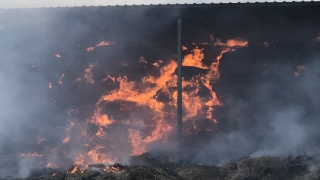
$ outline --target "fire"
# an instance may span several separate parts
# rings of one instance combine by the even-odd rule
[[[120,169],[119,165],[117,164],[113,164],[115,165],[105,166],[105,169],[104,167],[103,171],[108,172],[113,172],[121,170]]]
[[[69,174],[80,173],[78,174],[83,173],[84,173],[84,169],[78,165],[74,165],[74,166],[66,172]]]
[[[102,80],[101,82],[105,82],[109,79],[112,80],[113,83],[117,82],[116,81],[115,77],[110,76],[112,75],[107,74],[107,77]]]
[[[305,69],[305,67],[301,65],[299,65],[299,67],[298,65],[295,73],[294,71],[294,76],[297,77],[299,76],[301,71]]]
[[[79,76],[74,82],[79,82],[83,80],[84,80],[88,83],[90,84],[94,84],[95,83],[93,79],[93,75],[92,70],[94,66],[93,64],[89,64],[89,67],[85,69],[85,72],[83,76],[82,74],[80,78]]]
[[[94,47],[89,47],[85,50],[87,51],[90,52],[88,51],[93,51],[94,49]]]
[[[87,83],[94,84],[94,80],[92,79],[93,77],[93,75],[91,71],[92,71],[93,65],[91,64],[89,64],[89,66],[85,71],[84,79],[85,78],[87,82]]]
[[[128,130],[128,135],[129,141],[132,145],[133,149],[131,155],[139,155],[145,152],[146,152],[146,148],[142,141],[141,133],[137,130],[131,129]]]
[[[97,110],[92,118],[92,119],[91,123],[92,122],[99,126],[107,126],[114,123],[114,120],[110,119],[109,118],[107,114],[100,115],[100,110]]]
[[[65,144],[69,142],[70,138],[71,137],[65,137],[67,138],[63,139],[62,143]]]
[[[65,74],[62,74],[59,79],[59,80],[58,84],[62,84],[62,78],[63,78]]]
[[[71,112],[75,111],[72,109],[70,110],[69,109],[67,113],[69,114],[67,115],[71,115]]]
[[[96,45],[96,47],[103,46],[107,46],[115,44],[115,42],[113,41],[101,41],[100,43]]]
[[[103,153],[105,146],[99,145],[96,146],[96,147],[90,150],[87,154],[90,158],[93,163],[108,163],[110,164],[117,161],[117,159],[116,158],[110,159],[113,157],[109,154],[111,153]]]
[[[61,55],[59,54],[53,54],[56,56],[54,57],[61,58]]]
[[[102,41],[95,46],[91,46],[86,49],[86,51],[90,52],[88,51],[92,51],[96,48],[94,47],[107,46],[113,45],[116,43],[113,41]]]
[[[48,163],[46,167],[49,168],[55,169],[59,168],[59,166],[53,163]]]
[[[85,164],[85,158],[83,154],[79,153],[78,153],[76,157],[75,156],[74,164],[78,165],[82,165]]]
[[[34,151],[35,152],[30,152],[26,154],[20,154],[21,156],[26,157],[30,156],[37,157],[41,157],[44,155],[38,154],[38,153]]]
[[[143,58],[145,57],[141,56],[138,62],[140,63],[144,63],[147,64],[147,61]]]
[[[208,67],[207,67],[202,64],[202,60],[204,59],[204,55],[202,51],[205,49],[199,49],[197,46],[196,48],[192,50],[192,53],[185,56],[182,63],[183,66],[191,66],[203,69],[208,69]]]
[[[172,129],[172,127],[171,126],[166,124],[163,120],[158,120],[156,123],[155,129],[154,129],[149,137],[148,135],[144,141],[146,143],[154,142],[155,141],[160,139],[164,139],[166,136]]]
[[[236,38],[238,39],[230,39],[226,41],[226,43],[221,42],[221,40],[219,39],[213,44],[215,45],[230,47],[244,47],[248,45],[248,41],[245,41],[240,38]]]
[[[131,155],[139,155],[147,151],[151,143],[158,142],[164,143],[175,132],[176,120],[177,94],[177,79],[176,71],[178,66],[176,60],[171,59],[154,61],[149,61],[143,55],[136,60],[140,63],[138,67],[146,66],[154,68],[153,72],[139,79],[124,75],[113,76],[107,72],[105,77],[98,79],[98,77],[93,78],[94,71],[98,64],[88,64],[88,67],[78,77],[74,82],[85,82],[89,84],[101,83],[110,84],[115,88],[106,92],[97,98],[95,106],[87,117],[86,121],[77,122],[75,118],[75,109],[70,109],[67,111],[70,124],[65,127],[65,138],[61,140],[61,147],[67,147],[73,143],[74,138],[76,138],[76,142],[80,142],[79,147],[83,147],[73,153],[75,165],[66,173],[83,173],[85,165],[91,163],[110,163],[118,162],[118,158],[121,153],[129,153]],[[223,105],[221,104],[214,89],[214,83],[218,81],[220,77],[219,66],[223,54],[233,51],[240,47],[246,47],[248,42],[239,38],[235,39],[230,39],[224,42],[212,35],[210,43],[205,42],[197,43],[198,47],[192,48],[183,45],[182,50],[186,53],[182,60],[182,64],[183,68],[196,68],[201,69],[202,74],[194,75],[191,77],[184,77],[182,82],[183,112],[183,122],[193,122],[199,119],[205,118],[213,124],[219,123],[213,116],[214,107]],[[204,53],[205,48],[204,45],[219,50],[217,54],[206,61]],[[116,42],[103,41],[95,46],[89,47],[85,51],[92,51],[96,47],[113,45]],[[190,123],[190,125],[184,127],[183,133],[192,133],[192,127],[199,131],[201,127]],[[120,167],[114,166],[105,166],[104,171],[111,172],[118,171]],[[119,105],[120,112],[112,113],[113,109],[107,106],[114,104]],[[35,153],[21,154],[21,156],[43,156]],[[206,89],[207,94],[203,95],[199,95],[201,88]],[[62,84],[62,79],[66,74],[61,74],[58,84]],[[53,163],[49,163],[47,167],[55,167]],[[37,136],[39,145],[43,140]],[[122,116],[121,112],[130,114]],[[51,81],[48,88],[52,88]],[[78,133],[76,137],[72,133]],[[203,130],[212,131],[207,128]]]
[[[105,132],[104,131],[102,127],[99,127],[98,131],[95,135],[102,139],[105,139],[107,137],[107,133]]]
[[[208,45],[210,43],[208,42],[199,42],[195,43],[195,42],[191,44],[193,45]]]
[[[46,138],[42,138],[38,135],[36,137],[39,145],[42,141],[46,140]]]

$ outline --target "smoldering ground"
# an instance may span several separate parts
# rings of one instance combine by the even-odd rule
[[[144,9],[142,11],[129,9],[127,14],[121,8],[107,9],[101,8],[69,8],[1,11],[1,72],[0,156],[1,174],[17,174],[22,177],[28,176],[31,171],[53,163],[63,169],[69,168],[73,163],[79,149],[83,149],[84,140],[77,137],[81,132],[81,126],[92,114],[101,95],[117,88],[116,84],[100,83],[107,73],[116,77],[126,75],[132,80],[139,80],[152,71],[150,63],[146,65],[151,71],[136,63],[142,55],[147,61],[155,62],[161,59],[166,63],[169,57],[176,57],[176,11],[166,9],[165,15]],[[317,92],[320,86],[317,82],[320,69],[317,51],[319,44],[314,39],[319,29],[317,26],[307,26],[306,35],[297,30],[290,33],[298,35],[291,39],[282,38],[280,43],[267,38],[269,45],[265,47],[262,40],[255,37],[245,37],[249,43],[248,47],[224,54],[219,69],[221,76],[219,81],[211,84],[224,106],[214,107],[213,115],[219,122],[211,134],[204,128],[195,133],[192,142],[188,141],[183,151],[176,159],[199,164],[213,165],[222,164],[252,153],[252,156],[300,154],[305,153],[310,154],[318,152],[319,148],[319,103],[320,97]],[[193,23],[186,27],[183,35],[187,39],[182,43],[189,44],[188,48],[196,48],[192,41],[208,40],[210,33],[218,37],[236,38],[238,35],[208,29]],[[116,105],[110,104],[104,110],[111,114],[119,114],[140,119],[147,119],[148,109],[137,115],[126,112],[117,113]],[[109,132],[108,136],[115,142],[107,145],[118,144],[127,138],[127,126],[115,134]],[[235,17],[242,17],[243,11],[236,12],[224,18],[222,9],[219,23],[234,24],[234,29],[240,28],[238,24],[232,23]],[[92,73],[94,84],[84,81],[75,84],[76,79],[83,76],[89,65],[93,64]],[[117,153],[130,155],[131,146],[127,143],[122,143]],[[284,32],[271,33],[282,22],[270,25],[270,34],[281,38]],[[101,41],[116,42],[107,48],[94,47]],[[216,48],[212,46],[206,46],[204,56],[211,57]],[[150,149],[167,150],[160,141],[151,145]],[[99,129],[93,124],[86,132],[93,134]],[[77,125],[70,130],[66,130],[73,121]],[[62,143],[67,136],[71,139],[66,145]],[[89,53],[86,49],[93,46],[96,50]],[[266,17],[260,14],[252,23],[261,21],[258,17]],[[200,128],[205,126],[200,121],[196,122]],[[171,143],[173,149],[181,144]],[[279,15],[285,20],[289,19],[285,15]],[[302,70],[297,70],[297,66],[304,66]],[[302,13],[309,19],[308,13]],[[301,25],[302,20],[295,25]],[[175,124],[175,119],[169,119]],[[121,128],[114,125],[114,129]],[[269,21],[273,21],[271,15]],[[54,54],[59,54],[59,58]]]

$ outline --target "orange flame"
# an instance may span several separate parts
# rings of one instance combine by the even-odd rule
[[[102,127],[99,127],[98,132],[97,131],[96,136],[100,137],[101,139],[105,139],[107,136],[106,132],[103,131]]]
[[[43,141],[47,139],[45,138],[41,138],[38,134],[36,137],[38,141],[38,145],[39,144]]]
[[[71,170],[70,170],[66,173],[70,174],[79,173],[80,174],[84,173],[84,169],[77,165],[74,165]]]
[[[94,49],[94,47],[89,47],[85,50],[87,51],[90,52],[88,51],[93,51]]]
[[[62,84],[62,78],[63,78],[65,74],[62,74],[59,79],[59,80],[58,84]]]
[[[137,130],[129,129],[128,132],[128,137],[129,141],[132,145],[133,150],[132,151],[131,155],[139,155],[145,152],[146,152],[146,148],[142,141],[142,138],[139,131]]]
[[[69,142],[70,138],[71,137],[65,137],[67,138],[63,139],[62,143],[65,144]]]
[[[221,46],[232,47],[244,47],[248,45],[248,41],[245,41],[240,38],[236,38],[238,39],[230,39],[226,41],[228,42],[224,43],[220,41],[222,40],[218,39],[214,44],[215,45]]]
[[[44,155],[38,154],[38,153],[34,151],[34,152],[31,153],[30,151],[28,154],[20,154],[21,156],[26,157],[30,156],[37,157],[41,157]]]
[[[56,169],[60,167],[58,166],[54,163],[48,163],[46,167],[49,168]]]
[[[153,65],[155,69],[159,71],[158,76],[149,75],[142,78],[138,81],[132,81],[130,77],[124,76],[114,77],[108,74],[101,82],[108,82],[118,86],[116,89],[107,92],[100,97],[96,104],[96,108],[91,117],[87,119],[84,125],[93,124],[97,126],[96,132],[86,131],[86,128],[80,128],[80,138],[86,139],[83,145],[84,150],[79,152],[75,157],[74,164],[79,165],[83,165],[89,163],[112,163],[118,161],[116,144],[100,145],[104,143],[94,143],[98,139],[102,140],[96,142],[105,142],[117,135],[115,134],[109,134],[110,130],[114,133],[119,132],[111,130],[119,125],[126,125],[127,129],[127,137],[131,147],[131,155],[139,155],[147,151],[150,143],[157,141],[166,142],[168,136],[172,134],[175,123],[175,111],[167,110],[177,106],[177,76],[175,72],[178,64],[173,60],[163,63],[161,59],[157,62],[149,63],[142,55],[138,61],[140,63]],[[212,36],[213,46],[219,46],[220,52],[216,57],[208,61],[209,63],[204,64],[204,48],[197,48],[190,50],[186,47],[182,47],[183,50],[188,50],[189,54],[185,55],[182,62],[182,66],[190,66],[202,69],[204,73],[195,76],[188,80],[183,79],[182,83],[183,111],[183,121],[193,121],[200,118],[205,117],[215,124],[219,122],[213,116],[214,106],[221,106],[222,104],[214,91],[214,83],[220,78],[219,65],[223,54],[235,50],[240,47],[248,46],[248,42],[239,38],[235,39],[230,39],[224,42]],[[141,109],[148,110],[151,116],[148,120],[144,121],[140,119],[132,118],[118,120],[118,119],[105,111],[105,104],[117,102],[129,102],[134,105],[138,112]],[[85,74],[74,81],[80,81],[85,79],[89,83],[94,84],[92,72],[93,65],[89,65],[89,67],[85,70]],[[69,133],[62,143],[69,143],[71,128],[76,125],[72,122],[66,130]],[[206,88],[209,92],[208,97],[202,97],[198,95],[201,88]],[[167,102],[163,102],[158,99],[159,94],[164,94],[168,98]],[[114,42],[107,42],[103,41],[95,47],[114,44]],[[190,128],[200,129],[197,125],[193,124]],[[145,132],[142,129],[147,127],[149,131]],[[109,166],[105,171],[112,171]],[[75,167],[71,172],[78,172]],[[202,45],[209,45],[207,42]],[[204,129],[210,132],[211,129]],[[62,85],[61,78],[65,75],[63,74],[60,79]],[[91,47],[88,51],[95,48]],[[68,111],[69,116],[71,111]]]
[[[96,45],[96,47],[103,46],[107,46],[115,44],[115,42],[113,41],[101,41],[100,43]]]
[[[295,73],[294,71],[294,76],[297,77],[300,75],[300,71],[304,70],[306,68],[304,66],[300,65],[298,67],[297,65],[297,69]]]
[[[202,51],[205,49],[199,49],[197,46],[196,48],[192,50],[192,54],[189,54],[184,57],[182,64],[184,66],[191,66],[203,69],[208,69],[208,67],[207,67],[202,64],[202,60],[204,59],[204,55]]]

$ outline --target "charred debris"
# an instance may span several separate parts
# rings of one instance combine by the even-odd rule
[[[266,156],[258,157],[253,157],[247,156],[237,160],[228,163],[222,166],[203,166],[195,164],[183,162],[176,162],[172,161],[171,156],[161,152],[155,152],[151,151],[138,156],[131,157],[130,162],[132,165],[129,166],[116,163],[111,165],[99,164],[83,166],[74,165],[67,171],[57,169],[47,168],[32,171],[32,172],[29,178],[24,178],[24,180],[139,180],[143,179],[166,180],[252,180],[320,180],[320,156],[319,154],[312,156],[303,155],[294,157],[290,154],[285,157]],[[3,176],[0,180],[23,180],[18,178],[14,178],[9,176]]]

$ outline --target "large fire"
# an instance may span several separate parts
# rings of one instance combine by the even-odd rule
[[[164,61],[160,60],[154,62],[150,62],[142,56],[137,61],[138,63],[153,66],[156,72],[143,77],[138,81],[131,80],[130,76],[124,75],[116,77],[108,74],[99,81],[102,83],[109,84],[117,88],[103,93],[96,103],[95,108],[91,116],[87,117],[86,122],[76,123],[76,120],[71,120],[69,126],[65,128],[67,136],[61,140],[62,146],[66,146],[74,141],[82,141],[82,147],[77,149],[73,154],[75,166],[67,172],[70,173],[83,172],[82,166],[89,164],[99,163],[110,164],[118,162],[120,157],[132,155],[139,155],[147,151],[151,147],[153,143],[159,143],[166,144],[170,137],[174,136],[176,123],[177,91],[177,76],[175,72],[177,67],[176,60],[172,59]],[[212,37],[210,42],[202,43],[193,43],[199,45],[190,50],[186,45],[182,47],[184,55],[182,64],[183,68],[194,68],[199,69],[203,72],[188,78],[184,76],[182,84],[183,90],[182,96],[183,100],[183,123],[192,122],[183,126],[183,133],[186,134],[194,133],[193,129],[198,129],[196,119],[204,118],[213,124],[220,122],[212,114],[216,106],[223,106],[213,89],[214,84],[220,77],[219,67],[220,61],[224,53],[234,51],[238,48],[247,46],[248,42],[240,38],[227,40],[226,42]],[[93,85],[98,80],[94,78],[95,67],[100,64],[89,64],[83,73],[78,75],[78,78],[74,79],[72,83],[79,83],[83,81],[88,85]],[[205,62],[204,47],[200,48],[201,44],[214,46],[219,52],[216,57]],[[114,41],[102,41],[98,44],[87,48],[86,51],[93,51],[98,47],[115,45]],[[115,105],[123,114],[116,115],[107,107]],[[63,85],[63,78],[68,75],[63,73],[58,80],[58,85]],[[20,154],[23,156],[40,156],[35,152],[27,154]],[[132,147],[129,150],[122,148],[124,144],[128,144]],[[200,93],[200,89],[206,89],[207,97]],[[69,109],[68,116],[77,111],[74,109]],[[40,145],[45,139],[37,137]],[[107,168],[106,171],[115,171],[116,168]],[[52,88],[52,83],[49,81],[49,88]],[[54,167],[54,163],[50,163],[50,167]],[[206,131],[212,131],[209,127]],[[60,58],[59,54],[54,55]]]

